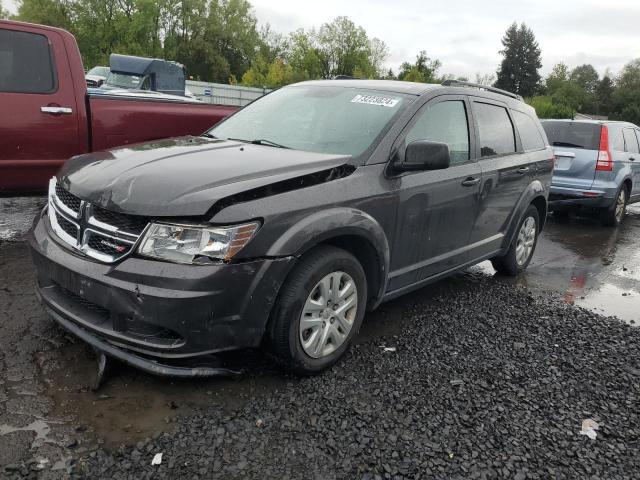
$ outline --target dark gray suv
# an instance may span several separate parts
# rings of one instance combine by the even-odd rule
[[[29,239],[38,273],[38,292],[46,309],[62,326],[106,354],[153,373],[185,376],[221,374],[225,369],[203,365],[208,355],[227,350],[264,345],[280,362],[298,373],[314,373],[329,367],[343,355],[362,322],[365,312],[390,299],[489,258],[499,272],[516,275],[528,266],[545,219],[554,157],[534,110],[510,93],[455,81],[443,86],[385,81],[335,80],[307,82],[285,87],[251,104],[201,136],[157,141],[72,158],[51,181],[48,206],[35,224]]]

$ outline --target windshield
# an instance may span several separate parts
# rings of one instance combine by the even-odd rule
[[[110,68],[109,67],[101,66],[97,66],[90,69],[87,73],[87,75],[92,75],[106,77],[108,76],[110,72]]]
[[[135,75],[119,73],[110,72],[105,82],[105,84],[112,86],[129,89],[135,89],[139,88],[140,82],[143,77],[138,75]]]
[[[600,141],[601,125],[594,123],[568,122],[564,121],[543,121],[542,124],[551,145],[560,147],[585,149],[590,150],[598,150]]]
[[[283,88],[257,100],[212,129],[207,133],[218,138],[241,140],[319,153],[343,154],[358,157],[366,152],[391,124],[392,120],[402,111],[412,98],[408,95],[355,88],[303,85]]]

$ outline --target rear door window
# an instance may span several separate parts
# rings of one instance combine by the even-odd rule
[[[434,104],[428,104],[417,114],[417,119],[407,134],[405,141],[407,145],[414,141],[423,140],[448,144],[450,152],[451,164],[464,163],[470,159],[468,122],[464,101],[452,100],[444,101]]]
[[[625,151],[632,153],[640,153],[640,151],[637,139],[634,133],[633,129],[624,129],[623,134],[625,142]]]
[[[56,90],[56,83],[51,53],[47,37],[43,35],[4,29],[0,29],[0,92],[29,93],[50,93]]]
[[[535,121],[528,115],[519,111],[512,110],[512,115],[522,143],[523,149],[526,151],[545,149],[545,143]]]
[[[481,149],[481,156],[485,157],[515,153],[516,149],[514,130],[506,108],[496,105],[474,102],[474,112],[477,120],[479,137]]]
[[[564,121],[544,121],[542,125],[552,146],[593,150],[599,150],[601,125],[596,123],[587,123]]]

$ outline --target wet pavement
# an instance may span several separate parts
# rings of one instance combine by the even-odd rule
[[[619,228],[606,228],[601,226],[598,220],[588,216],[555,219],[551,215],[540,239],[532,262],[525,273],[513,282],[530,289],[550,291],[564,302],[587,308],[603,315],[615,316],[630,323],[640,322],[640,205],[631,205],[624,222]],[[470,269],[491,275],[495,272],[488,261]]]
[[[248,365],[249,373],[236,380],[209,379],[174,381],[149,376],[126,367],[116,368],[98,393],[89,388],[95,373],[95,356],[91,350],[56,326],[41,310],[33,292],[33,271],[22,236],[45,201],[41,198],[0,199],[0,391],[0,468],[29,460],[31,469],[45,478],[58,478],[78,454],[87,454],[104,444],[109,448],[153,438],[173,429],[177,418],[201,407],[216,407],[223,412],[240,408],[249,398],[286,388],[291,378],[265,360],[258,351],[237,353],[238,361]],[[484,262],[469,271],[389,303],[367,316],[358,343],[393,335],[402,330],[402,323],[396,321],[408,303],[419,297],[422,301],[470,278],[476,282],[491,281],[513,283],[515,288],[550,295],[567,303],[584,307],[605,315],[613,315],[633,325],[640,318],[640,250],[637,245],[640,234],[640,207],[630,207],[624,223],[619,229],[604,228],[590,218],[550,219],[538,245],[534,259],[527,272],[516,280],[494,277],[490,262]]]

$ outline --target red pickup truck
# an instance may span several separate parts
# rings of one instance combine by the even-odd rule
[[[75,38],[69,32],[53,27],[8,21],[0,21],[0,194],[33,192],[45,189],[49,179],[67,159],[75,155],[132,143],[183,135],[200,134],[222,119],[235,111],[237,107],[205,104],[189,98],[148,92],[87,91],[82,60]]]

